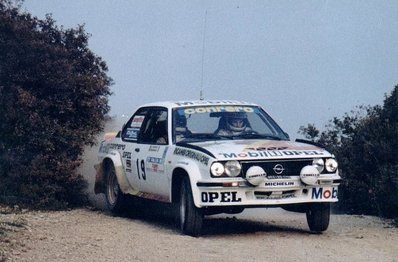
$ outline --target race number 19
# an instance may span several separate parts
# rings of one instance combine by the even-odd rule
[[[145,165],[145,164],[144,160],[139,161],[139,159],[137,159],[136,163],[138,178],[141,179],[141,175],[143,180],[146,180]]]

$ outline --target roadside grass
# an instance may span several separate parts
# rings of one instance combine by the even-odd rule
[[[8,251],[17,243],[12,239],[13,234],[21,230],[22,229],[26,228],[26,220],[23,218],[16,215],[22,211],[17,207],[12,208],[7,206],[0,205],[0,262],[8,261]]]

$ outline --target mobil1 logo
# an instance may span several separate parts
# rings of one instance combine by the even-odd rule
[[[334,188],[313,188],[312,191],[312,199],[323,200],[336,199],[338,191],[337,188],[332,187]]]

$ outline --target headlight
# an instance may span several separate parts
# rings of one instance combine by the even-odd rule
[[[239,162],[237,161],[229,161],[225,163],[225,172],[228,176],[233,177],[235,177],[239,175],[241,170],[241,166]]]
[[[217,177],[221,176],[224,172],[224,167],[221,163],[217,162],[216,162],[211,165],[211,173],[212,175]]]
[[[325,164],[326,168],[327,171],[330,172],[335,172],[337,170],[338,166],[338,164],[336,160],[331,158],[332,159],[327,159]]]
[[[324,166],[325,166],[323,159],[314,159],[312,163],[312,165],[316,167],[316,168],[319,172],[320,173],[324,170]]]

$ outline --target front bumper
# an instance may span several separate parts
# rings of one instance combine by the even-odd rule
[[[198,207],[223,206],[275,206],[289,204],[296,204],[320,202],[338,202],[338,187],[340,183],[340,178],[337,174],[332,176],[323,177],[319,180],[317,185],[306,185],[302,183],[299,177],[294,177],[287,179],[277,179],[269,180],[258,186],[249,186],[245,179],[218,181],[201,181],[196,183],[197,196],[201,196],[195,202]]]

